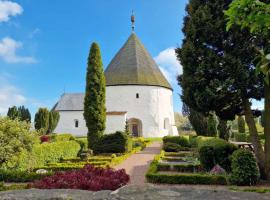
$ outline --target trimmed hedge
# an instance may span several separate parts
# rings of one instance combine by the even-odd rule
[[[150,165],[149,169],[146,175],[147,181],[151,183],[156,183],[177,184],[208,184],[223,185],[227,185],[227,181],[226,176],[220,175],[203,174],[193,173],[189,173],[169,174],[162,174],[158,173],[158,161],[156,158]]]
[[[146,177],[149,183],[156,183],[175,184],[194,184],[221,185],[227,185],[227,181],[225,176],[219,175],[199,174],[192,173],[188,173],[174,174],[175,175],[169,174],[160,174],[157,173],[153,174],[147,174]]]
[[[34,172],[21,171],[7,170],[0,170],[0,181],[7,182],[31,182],[35,180],[39,180],[43,178],[52,174],[53,173],[39,174],[38,174]]]
[[[71,134],[67,134],[68,133],[64,134],[52,134],[48,136],[50,136],[50,140],[56,142],[61,142],[66,141],[75,140],[75,137]]]
[[[158,169],[159,161],[164,155],[164,152],[161,152],[161,154],[156,156],[152,162],[151,163],[147,173],[146,174],[146,178],[148,182],[152,183],[156,183],[177,184],[210,184],[223,185],[227,185],[227,181],[226,176],[220,175],[203,174],[195,173],[189,173],[169,174],[162,174],[158,173]]]
[[[177,164],[173,165],[161,163],[158,163],[157,168],[158,171],[169,171],[186,172],[197,172],[201,171],[201,165],[199,164]]]
[[[74,157],[77,157],[77,155],[81,148],[79,144],[76,141],[72,140],[70,141],[57,142],[49,143],[45,143],[37,145],[34,145],[33,150],[32,148],[32,153],[35,158],[36,163],[32,165],[34,166],[32,167],[39,166],[43,166],[47,164],[48,163],[53,163],[58,162],[62,159]]]
[[[163,138],[163,142],[164,144],[169,143],[174,143],[179,145],[183,147],[190,147],[190,146],[189,142],[187,138],[182,136],[166,136],[164,137]]]
[[[117,131],[116,133],[104,135],[100,138],[99,142],[95,145],[94,149],[94,153],[96,154],[103,153],[121,153],[130,152],[132,149],[132,142],[130,138],[123,132]]]
[[[209,171],[217,164],[218,164],[228,172],[232,171],[231,170],[231,164],[230,157],[235,150],[237,150],[236,146],[222,139],[217,138],[213,138],[208,140],[207,140],[200,143],[199,148],[199,153],[200,161],[202,165],[205,169]]]
[[[181,145],[174,143],[166,142],[168,143],[164,143],[163,146],[163,150],[167,152],[172,152],[187,151],[188,151],[192,150],[188,147],[182,147]]]

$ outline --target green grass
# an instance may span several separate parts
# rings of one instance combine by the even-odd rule
[[[231,186],[233,187],[229,187],[229,190],[235,191],[248,192],[264,193],[270,193],[270,188],[266,188],[256,187],[243,188],[235,186]]]

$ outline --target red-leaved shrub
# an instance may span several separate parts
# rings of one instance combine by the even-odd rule
[[[109,168],[103,169],[105,168],[97,168],[91,165],[85,165],[84,168],[78,170],[63,172],[58,172],[53,175],[34,182],[32,185],[33,188],[46,189],[78,189],[95,191],[104,190],[115,190],[125,185],[129,182],[130,178],[126,173],[124,169],[118,170],[117,171],[113,169]]]
[[[43,135],[40,137],[40,141],[43,143],[44,142],[49,142],[50,141],[50,137],[47,135]]]

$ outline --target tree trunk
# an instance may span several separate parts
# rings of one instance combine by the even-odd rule
[[[229,134],[229,129],[230,129],[227,125],[227,120],[223,120],[219,118],[219,122],[218,127],[219,137],[223,139],[228,141],[230,135]]]
[[[266,178],[265,162],[265,158],[262,146],[260,141],[259,138],[253,114],[251,108],[251,104],[248,99],[244,99],[243,103],[245,115],[246,122],[248,126],[250,135],[251,136],[251,140],[254,147],[255,155],[257,159],[260,170],[261,176],[262,178]]]
[[[264,106],[264,126],[265,144],[264,148],[265,156],[265,160],[266,176],[269,181],[270,179],[270,87],[265,82],[264,91],[264,95],[265,99]]]

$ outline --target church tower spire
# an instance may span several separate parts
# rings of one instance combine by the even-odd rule
[[[135,16],[133,10],[132,11],[131,19],[132,25],[132,32],[134,32],[135,26]]]

